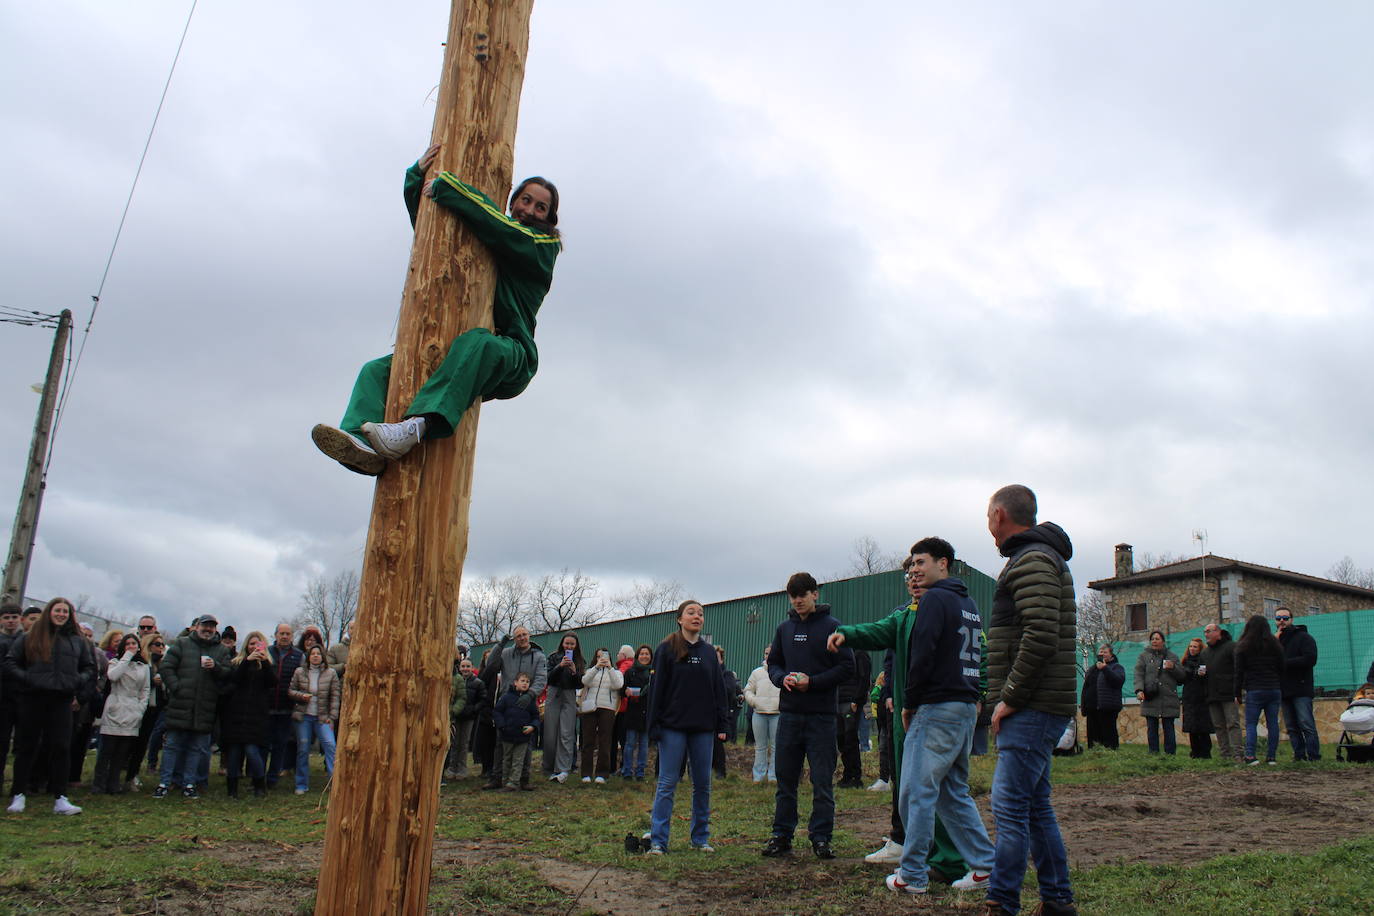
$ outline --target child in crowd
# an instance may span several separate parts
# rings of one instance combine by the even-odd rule
[[[525,761],[525,746],[530,743],[540,721],[537,706],[529,696],[530,682],[529,675],[523,672],[516,677],[511,690],[502,696],[492,713],[494,723],[502,744],[502,753],[507,762],[505,790],[512,791],[519,790]]]

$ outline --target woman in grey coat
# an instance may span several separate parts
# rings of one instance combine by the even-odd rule
[[[586,662],[580,650],[580,642],[574,633],[566,633],[561,640],[559,649],[548,657],[547,695],[544,712],[543,770],[550,781],[565,782],[576,763],[578,701],[577,696],[582,687],[582,677],[586,669]]]
[[[1156,629],[1150,633],[1150,644],[1140,655],[1135,665],[1134,678],[1135,694],[1140,703],[1140,712],[1146,718],[1148,748],[1150,753],[1158,753],[1160,749],[1160,731],[1162,723],[1164,735],[1164,752],[1172,756],[1176,751],[1176,737],[1175,722],[1180,712],[1178,689],[1184,678],[1178,655],[1166,648],[1164,634]]]

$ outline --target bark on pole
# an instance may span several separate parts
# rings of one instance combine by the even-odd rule
[[[317,912],[327,914],[422,914],[426,910],[442,763],[450,739],[448,714],[459,585],[466,550],[478,405],[472,405],[451,439],[429,441],[386,470],[376,487],[353,638],[317,898]],[[444,145],[432,174],[447,168],[502,203],[511,189],[514,142],[533,0],[453,0],[432,138]],[[475,326],[491,327],[495,273],[488,251],[451,215],[425,199],[421,205],[402,303],[388,399],[387,420],[398,420],[420,385],[441,362],[453,338]]]

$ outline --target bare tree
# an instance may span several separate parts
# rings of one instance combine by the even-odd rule
[[[530,590],[529,599],[530,619],[541,632],[559,632],[593,624],[609,615],[603,604],[592,605],[589,600],[594,597],[599,586],[598,582],[580,571],[570,572],[567,567],[559,572],[542,576]]]
[[[1077,643],[1078,655],[1077,664],[1082,672],[1095,657],[1100,646],[1106,644],[1115,646],[1127,639],[1126,621],[1113,619],[1102,592],[1086,587],[1078,597]]]
[[[630,590],[611,598],[609,603],[618,616],[630,617],[650,615],[673,609],[683,600],[684,588],[677,580],[665,581],[654,579],[646,583],[633,582]]]
[[[310,580],[300,598],[299,611],[295,621],[296,626],[314,626],[321,630],[326,645],[331,645],[339,640],[349,628],[356,614],[360,591],[358,573],[354,570],[345,570],[330,578],[322,576]]]
[[[1170,552],[1164,552],[1157,555],[1148,551],[1140,553],[1135,561],[1135,572],[1140,572],[1186,561],[1194,558]]]
[[[504,577],[490,576],[470,583],[463,582],[461,589],[456,637],[458,642],[469,646],[494,642],[509,634],[519,625],[529,625],[528,612],[530,588],[524,577],[518,574]]]
[[[1327,572],[1326,577],[1332,580],[1361,588],[1374,589],[1374,569],[1360,567],[1355,564],[1351,557],[1347,555],[1331,567]]]
[[[861,576],[898,569],[906,556],[906,551],[887,552],[883,550],[875,539],[866,535],[855,540],[851,548],[850,565],[838,578],[844,577]]]

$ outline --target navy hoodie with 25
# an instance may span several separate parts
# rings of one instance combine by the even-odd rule
[[[980,676],[982,620],[976,605],[969,596],[965,584],[957,577],[948,577],[934,583],[921,597],[918,616],[910,637],[908,669],[903,707],[912,710],[924,704],[948,702],[977,703],[980,699]]]
[[[852,650],[845,647],[833,653],[826,648],[827,639],[840,625],[830,613],[830,605],[817,604],[814,611],[804,620],[795,610],[789,610],[787,619],[778,625],[768,656],[768,675],[773,684],[781,689],[779,708],[781,713],[836,714],[839,685],[853,678],[855,665]],[[783,681],[788,673],[799,672],[809,675],[810,682],[807,691],[789,690],[783,687]]]

